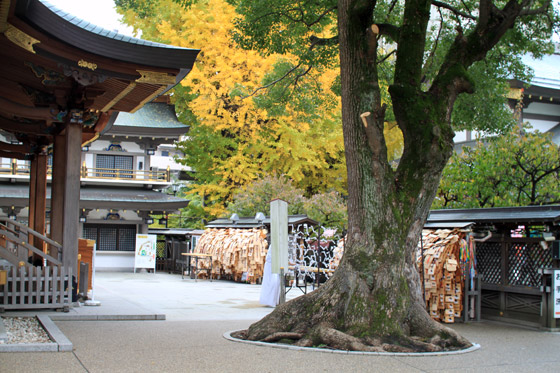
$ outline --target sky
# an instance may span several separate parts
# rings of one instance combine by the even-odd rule
[[[103,28],[110,30],[118,30],[118,33],[133,36],[133,29],[119,22],[120,17],[115,10],[115,5],[113,0],[45,0],[60,9]]]

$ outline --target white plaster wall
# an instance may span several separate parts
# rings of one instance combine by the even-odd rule
[[[190,170],[190,167],[184,166],[180,164],[175,162],[172,155],[166,157],[154,155],[155,156],[151,156],[150,164],[152,168],[156,168],[162,170],[166,170],[168,166],[172,170]]]
[[[88,152],[85,155],[85,159],[86,167],[89,168],[95,168],[94,163],[94,155]]]
[[[132,141],[120,141],[119,143],[123,149],[127,151],[124,153],[139,154],[144,154],[144,149],[141,148],[140,144]],[[108,140],[96,140],[90,144],[90,151],[101,152],[106,151],[104,150],[110,146],[114,141]]]
[[[102,150],[106,148],[111,144],[109,141],[103,140],[96,140],[90,144],[90,151],[104,151]]]
[[[95,263],[96,271],[121,271],[132,272],[134,269],[134,252],[112,252],[96,251]]]
[[[131,224],[136,223],[142,219],[139,216],[136,211],[130,210],[118,210],[117,212],[120,216],[123,219]],[[105,209],[101,209],[97,210],[90,210],[87,216],[88,220],[104,220],[109,212],[109,210]]]
[[[146,170],[146,160],[144,156],[137,156],[136,161],[136,169],[141,170]],[[142,167],[140,167],[140,163],[142,163]]]

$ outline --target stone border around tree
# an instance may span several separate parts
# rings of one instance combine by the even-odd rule
[[[475,343],[470,347],[466,349],[453,351],[427,352],[407,353],[409,352],[376,352],[354,351],[339,350],[322,348],[306,347],[302,347],[283,344],[244,340],[233,337],[231,334],[239,331],[228,331],[223,334],[224,338],[230,341],[255,345],[265,347],[302,351],[306,351],[326,353],[353,355],[391,356],[418,357],[439,356],[464,354],[475,351],[481,348],[480,344]]]

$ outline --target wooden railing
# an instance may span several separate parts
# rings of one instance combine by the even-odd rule
[[[27,164],[18,164],[16,160],[14,159],[10,162],[4,162],[0,163],[0,175],[16,175],[29,176],[30,172],[30,166]]]
[[[49,308],[64,308],[65,311],[71,306],[72,298],[72,280],[72,268],[68,268],[60,266],[32,267],[11,267],[6,270],[6,283],[0,286],[0,309],[26,309]]]
[[[0,256],[7,260],[15,266],[25,265],[30,266],[28,262],[29,252],[40,256],[48,264],[60,266],[62,264],[61,260],[62,246],[58,243],[20,223],[4,217],[0,217]],[[29,242],[31,237],[35,237],[42,242],[45,247],[44,250],[34,246]],[[57,252],[57,258],[45,253],[47,252]]]
[[[5,259],[11,264],[0,268],[3,273],[2,277],[5,281],[0,282],[0,309],[70,308],[72,300],[72,268],[62,267],[62,245],[20,223],[9,219],[0,217],[0,257]],[[29,258],[30,252],[42,259],[37,263],[30,263]],[[29,241],[38,241],[42,243],[42,248],[35,247]],[[45,252],[57,252],[56,258]]]
[[[171,175],[169,166],[166,170],[139,170],[121,169],[99,168],[89,168],[83,165],[81,171],[81,179],[88,179],[121,180],[126,180],[158,182],[171,182]]]
[[[101,168],[88,168],[83,164],[81,170],[81,180],[95,179],[112,180],[158,182],[171,182],[171,174],[169,166],[166,170],[135,170],[123,169]],[[21,176],[29,176],[30,172],[30,166],[26,164],[18,164],[16,161],[11,163],[0,163],[0,175]],[[48,165],[47,175],[52,176],[52,167]]]

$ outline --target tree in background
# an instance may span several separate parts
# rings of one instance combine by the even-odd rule
[[[305,203],[304,191],[294,186],[290,179],[282,175],[278,176],[267,176],[250,184],[234,193],[233,201],[228,207],[228,211],[245,217],[254,216],[257,212],[261,212],[268,216],[270,210],[269,205],[270,201],[277,199],[281,199],[288,203],[288,213],[291,215],[304,214],[304,201]]]
[[[438,208],[475,208],[517,206],[552,204],[560,202],[560,148],[551,141],[550,135],[537,132],[520,134],[518,129],[506,135],[488,139],[483,143],[479,142],[475,148],[463,148],[462,153],[455,153],[444,170],[443,175],[433,207]]]
[[[179,118],[191,126],[188,137],[176,145],[185,155],[179,162],[194,169],[195,181],[188,187],[187,198],[204,202],[188,208],[192,217],[211,219],[226,214],[227,205],[236,191],[267,174],[284,174],[308,196],[332,189],[344,193],[346,177],[339,100],[336,91],[337,70],[326,68],[306,75],[295,65],[291,55],[265,54],[239,49],[232,38],[236,13],[234,7],[222,0],[199,1],[187,10],[171,0],[116,0],[125,21],[141,31],[143,38],[202,50],[191,72],[174,91],[173,98]],[[272,84],[289,71],[302,72],[296,85],[286,84]],[[270,90],[258,89],[269,84]]]
[[[294,186],[292,181],[285,176],[266,176],[239,190],[233,195],[233,201],[228,207],[228,211],[232,213],[236,213],[241,216],[253,216],[258,212],[262,212],[267,216],[270,210],[269,205],[272,200],[277,199],[281,199],[288,202],[288,212],[290,215],[301,214],[305,214],[310,218],[317,221],[323,226],[327,228],[337,228],[340,232],[344,231],[347,225],[346,205],[339,192],[333,191],[315,194],[309,198],[304,196],[304,191]]]

